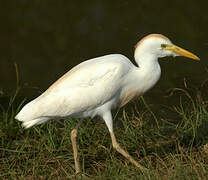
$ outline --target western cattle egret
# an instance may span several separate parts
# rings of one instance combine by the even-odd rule
[[[111,110],[117,107],[122,107],[132,99],[137,96],[143,95],[148,90],[153,87],[160,77],[161,71],[158,59],[167,56],[177,56],[182,55],[199,61],[199,58],[193,54],[175,45],[166,37],[160,34],[150,34],[139,41],[136,45],[134,57],[138,67],[133,64],[128,58],[120,54],[112,54],[87,60],[76,66],[69,71],[48,88],[44,93],[24,106],[20,112],[14,117],[18,120],[21,121],[24,128],[29,128],[47,121],[51,119],[72,118],[81,118],[99,116],[104,120],[110,133],[113,147],[135,165],[139,168],[146,169],[136,161],[122,148],[116,140],[113,130],[113,123]],[[75,166],[76,174],[81,172],[77,150],[77,145],[76,140],[78,128],[80,126],[81,120],[71,132],[71,137],[74,155]]]

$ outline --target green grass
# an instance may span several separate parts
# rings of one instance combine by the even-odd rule
[[[174,179],[207,179],[208,175],[208,104],[207,99],[202,90],[193,88],[189,89],[173,89],[170,94],[169,100],[173,99],[177,102],[169,106],[154,104],[151,105],[142,98],[133,102],[130,106],[120,110],[116,117],[114,129],[118,142],[138,161],[144,166],[148,168],[149,172],[142,172],[138,169],[112,148],[110,136],[105,124],[98,118],[85,120],[79,130],[79,134],[78,138],[80,159],[83,172],[89,177],[93,179],[156,179],[161,180]],[[74,174],[74,164],[71,141],[70,140],[70,132],[76,124],[78,120],[76,119],[53,121],[32,128],[27,130],[23,130],[20,123],[14,120],[14,116],[26,102],[25,101],[18,102],[18,98],[19,87],[16,92],[5,105],[1,105],[0,122],[0,179],[75,179]]]

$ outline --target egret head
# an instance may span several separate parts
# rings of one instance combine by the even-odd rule
[[[135,54],[135,58],[140,56],[140,57],[148,54],[156,56],[158,58],[164,57],[167,56],[184,56],[195,60],[199,60],[199,58],[195,55],[194,54],[175,45],[166,37],[160,34],[151,34],[145,37],[136,44]]]

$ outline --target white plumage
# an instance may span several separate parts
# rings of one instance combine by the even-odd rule
[[[23,121],[23,126],[27,128],[31,127],[36,122],[40,124],[42,120],[50,119],[68,117],[83,117],[99,115],[102,116],[106,110],[110,110],[116,106],[123,97],[124,93],[128,97],[128,92],[133,91],[136,93],[138,92],[141,94],[147,89],[152,86],[152,82],[158,80],[160,73],[160,69],[158,65],[158,72],[151,78],[151,70],[145,77],[141,77],[138,82],[143,81],[154,78],[149,84],[143,84],[139,85],[134,81],[139,78],[134,76],[140,69],[133,65],[125,56],[117,54],[113,54],[89,60],[82,63],[75,67],[56,82],[46,91],[40,96],[29,103],[24,107],[16,117],[18,120]]]
[[[118,144],[115,139],[113,132],[113,125],[111,113],[111,110],[117,107],[121,107],[127,103],[133,98],[144,93],[154,85],[159,79],[161,72],[160,67],[158,62],[158,58],[173,55],[171,56],[183,55],[193,59],[199,60],[198,57],[187,51],[172,44],[172,43],[169,39],[162,35],[156,34],[152,34],[142,39],[136,46],[135,53],[135,59],[138,66],[133,65],[131,61],[125,56],[118,54],[112,54],[88,60],[76,66],[59,79],[42,94],[38,97],[24,106],[15,118],[23,123],[23,127],[28,128],[34,125],[40,124],[51,119],[56,119],[72,117],[84,118],[85,117],[93,117],[97,115],[103,118],[110,132],[113,144],[113,145],[119,152],[125,156],[128,156],[124,152],[122,153],[121,147],[116,148]],[[80,172],[80,168],[75,157],[76,173]],[[134,162],[133,158],[129,155],[128,159],[137,166],[141,167],[138,163]]]

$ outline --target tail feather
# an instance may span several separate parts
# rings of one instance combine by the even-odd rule
[[[39,103],[36,102],[36,100],[34,100],[30,102],[24,106],[16,116],[15,119],[19,120],[20,121],[28,121],[36,119],[42,116],[41,112],[43,112],[38,110],[42,108],[40,107]]]
[[[28,121],[24,121],[22,122],[22,126],[26,129],[32,127],[32,126],[41,124],[47,121],[49,119],[47,118],[39,118],[37,119],[36,119]]]
[[[43,109],[41,105],[41,102],[36,101],[36,99],[35,99],[24,106],[21,110],[16,116],[15,119],[22,122],[22,126],[26,129],[31,127],[35,125],[41,124],[41,123],[45,122],[51,118],[47,117],[46,116],[45,118]]]

